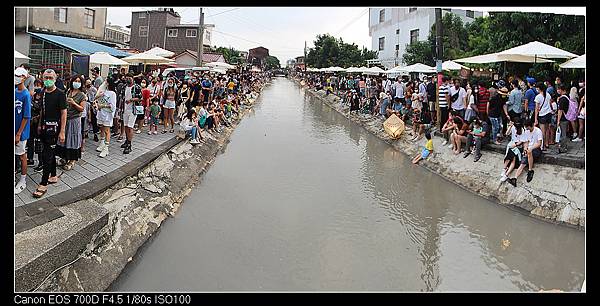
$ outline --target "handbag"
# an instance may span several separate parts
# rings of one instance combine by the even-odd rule
[[[136,115],[143,115],[144,113],[144,107],[141,105],[135,105],[134,103],[133,108],[133,114]]]

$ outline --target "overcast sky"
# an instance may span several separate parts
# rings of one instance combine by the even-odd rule
[[[341,38],[347,42],[355,43],[360,47],[371,48],[371,39],[368,32],[368,7],[327,8],[323,7],[314,8],[304,7],[278,7],[274,8],[260,7],[244,7],[240,8],[230,7],[204,7],[205,23],[215,25],[211,45],[216,46],[233,47],[239,50],[246,50],[259,46],[263,46],[268,49],[271,55],[278,57],[282,65],[287,60],[303,54],[304,40],[311,47],[316,35],[328,33]],[[585,8],[535,7],[504,8],[490,7],[451,7],[481,11],[520,11],[562,13],[585,15]],[[131,24],[131,12],[149,9],[156,9],[156,7],[108,7],[108,22],[119,25],[126,26]],[[174,9],[180,14],[182,23],[198,23],[199,7],[175,7]]]

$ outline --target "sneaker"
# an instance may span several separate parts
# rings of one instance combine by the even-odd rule
[[[153,134],[156,135],[159,133],[156,131],[154,131]]]
[[[43,165],[41,164],[37,164],[39,165],[35,167],[34,170],[35,172],[40,173],[38,172],[43,172]]]
[[[501,176],[506,176],[506,170],[508,169],[502,169]]]
[[[199,144],[200,143],[197,139],[193,139],[189,142],[192,144]]]
[[[508,181],[513,187],[517,187],[516,180],[516,178],[509,178]]]
[[[124,138],[120,136],[117,138],[118,143],[119,142],[125,141],[124,140]]]
[[[482,156],[483,155],[476,155],[474,159],[474,162],[478,162]]]
[[[22,192],[22,191],[26,189],[26,182],[24,181],[19,181],[15,187],[14,190],[14,194],[18,194]]]
[[[571,141],[576,142],[580,142],[583,140],[579,138],[576,138]]]
[[[529,170],[527,174],[527,180],[525,181],[530,182],[531,182],[531,181],[533,178],[534,174],[534,170]]]
[[[123,154],[129,154],[131,151],[131,146],[129,143],[124,149]]]
[[[139,130],[138,128],[135,133],[138,134],[142,133],[141,132],[140,128]]]
[[[501,177],[500,182],[505,182],[508,178],[504,172]]]
[[[576,138],[577,137],[577,133],[573,133],[572,136],[572,138]]]
[[[105,142],[106,141],[102,140],[99,145],[96,149],[96,151],[100,152],[103,151],[106,146]]]
[[[471,153],[471,151],[467,150],[463,156],[463,158],[467,158]]]
[[[128,146],[129,142],[127,139],[120,147],[121,148],[126,148]]]
[[[97,134],[94,134],[94,136],[93,140],[96,142],[100,141],[99,140]]]
[[[108,146],[105,146],[103,150],[100,152],[99,157],[103,157],[102,158],[106,157],[109,153],[109,151]]]
[[[442,142],[442,146],[446,145],[447,143],[448,145],[448,141],[447,140],[444,140],[443,144]]]
[[[152,132],[150,131],[149,130],[147,134],[149,135],[152,135]]]

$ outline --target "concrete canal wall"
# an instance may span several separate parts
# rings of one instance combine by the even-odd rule
[[[81,241],[86,248],[75,261],[49,275],[36,291],[104,291],[116,280],[128,262],[132,261],[139,248],[157,231],[166,219],[176,214],[182,202],[206,172],[218,154],[224,150],[234,129],[242,120],[238,120],[215,137],[203,132],[206,143],[193,146],[188,140],[182,141],[138,171],[136,175],[125,178],[93,198],[77,202],[71,205],[86,205],[104,211],[103,218],[108,219],[105,226],[93,229],[92,241]],[[248,113],[254,111],[248,107],[242,114],[242,118]],[[36,287],[16,289],[19,290],[32,290]]]
[[[463,158],[462,154],[455,156],[447,146],[442,146],[443,138],[434,136],[434,154],[424,161],[420,161],[420,165],[463,188],[473,192],[504,206],[515,209],[535,218],[551,222],[571,226],[585,231],[585,169],[580,169],[548,164],[535,164],[535,177],[530,183],[526,182],[524,173],[519,177],[516,188],[506,182],[500,183],[500,172],[503,167],[503,155],[489,151],[482,151],[483,156],[476,164],[471,156],[467,158]],[[349,107],[341,107],[340,98],[334,95],[326,95],[324,91],[317,91],[304,87],[306,93],[316,98],[400,151],[412,157],[421,151],[420,147],[426,143],[424,138],[419,142],[411,142],[406,130],[399,140],[393,140],[383,131],[383,119],[375,119],[368,115],[349,114]]]

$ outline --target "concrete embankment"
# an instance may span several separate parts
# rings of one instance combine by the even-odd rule
[[[571,226],[585,231],[585,169],[581,169],[545,164],[535,164],[535,175],[532,181],[527,183],[524,174],[519,177],[516,188],[506,182],[500,183],[500,172],[503,167],[503,155],[495,152],[483,151],[483,156],[477,163],[473,162],[473,158],[463,158],[462,154],[455,156],[447,146],[442,146],[443,138],[434,136],[434,153],[429,159],[422,161],[420,165],[465,189],[476,193],[501,205],[512,208],[531,216],[546,221]],[[412,157],[421,151],[420,147],[425,145],[425,139],[418,142],[410,142],[409,129],[397,140],[393,140],[383,131],[383,120],[374,118],[369,115],[358,115],[349,113],[349,108],[341,105],[340,98],[334,95],[326,95],[324,91],[317,91],[304,87],[306,92],[391,145],[398,150],[407,154]]]
[[[24,283],[18,290],[59,291],[105,291],[134,257],[138,250],[156,231],[167,218],[176,214],[182,202],[206,172],[217,155],[223,151],[229,141],[229,137],[241,120],[232,123],[232,128],[225,128],[223,132],[214,136],[204,133],[205,143],[193,146],[188,140],[182,141],[138,171],[136,175],[129,176],[92,198],[65,206],[66,211],[69,206],[84,205],[95,208],[92,212],[101,215],[104,221],[104,226],[93,228],[88,226],[89,235],[69,240],[79,240],[78,245],[85,245],[85,250],[79,254],[69,254],[73,257],[77,255],[76,259],[65,266],[55,271],[45,271],[44,281],[38,278]],[[52,227],[58,226],[52,222],[34,229],[38,232],[25,232],[32,237],[45,232],[52,236]],[[241,117],[253,110],[246,108]],[[76,236],[76,231],[72,231],[72,236]],[[60,251],[55,256],[62,256]]]

